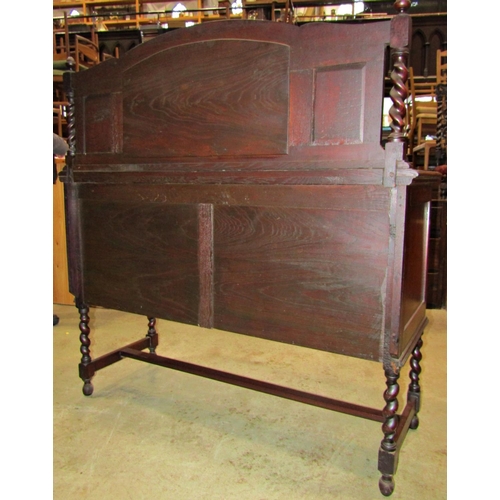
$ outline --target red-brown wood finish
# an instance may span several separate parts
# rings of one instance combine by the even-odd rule
[[[408,1],[395,2],[401,13],[390,22],[349,25],[310,24],[302,27],[261,21],[220,21],[161,35],[114,60],[107,61],[88,71],[65,76],[70,100],[70,151],[63,179],[66,184],[70,286],[81,314],[82,346],[81,375],[86,396],[94,391],[90,381],[95,371],[127,357],[193,373],[383,422],[384,439],[380,450],[381,492],[391,494],[399,449],[409,426],[417,427],[421,337],[425,324],[425,283],[428,213],[435,174],[412,171],[404,160],[404,86],[409,29]],[[158,340],[155,317],[209,327],[381,362],[387,375],[386,409],[374,410],[165,358],[154,353]],[[101,306],[146,315],[149,332],[144,339],[95,360],[91,360],[87,306]],[[385,149],[380,143],[384,56],[389,43],[394,51],[393,132]],[[403,414],[397,415],[398,371],[412,355],[412,387]]]

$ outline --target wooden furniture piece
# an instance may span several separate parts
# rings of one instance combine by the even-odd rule
[[[95,372],[127,357],[381,422],[383,435],[379,451],[380,489],[384,495],[392,494],[399,453],[408,429],[418,427],[422,334],[426,325],[425,284],[429,205],[433,185],[441,175],[412,170],[404,160],[405,144],[404,123],[408,44],[411,21],[407,12],[409,0],[394,3],[400,13],[391,21],[351,25],[310,24],[302,27],[264,21],[219,21],[159,36],[114,60],[106,61],[88,71],[64,74],[70,106],[68,117],[70,151],[61,177],[65,185],[70,285],[80,316],[81,362],[79,366],[85,396],[93,394],[92,378]],[[156,318],[215,328],[379,362],[387,375],[383,409],[370,408],[165,357],[157,353]],[[89,306],[101,306],[145,315],[148,319],[146,337],[93,360],[90,353]],[[389,43],[394,51],[392,132],[384,149],[380,144],[385,49]],[[405,407],[398,413],[398,375],[409,359],[411,381]]]
[[[202,0],[197,0],[197,11],[187,13],[182,22],[172,16],[172,11],[165,12],[165,0],[85,0],[70,2],[53,0],[53,9],[57,12],[70,8],[78,9],[80,16],[73,17],[72,22],[80,24],[95,25],[99,22],[104,24],[109,30],[127,28],[138,29],[145,28],[149,25],[158,25],[166,23],[172,23],[179,27],[184,27],[186,21],[193,21],[200,24],[207,17],[204,13]],[[146,4],[158,4],[158,9],[153,14],[146,8]],[[217,19],[218,15],[211,15],[209,19]],[[210,12],[214,9],[204,9]]]
[[[69,42],[69,46],[65,46],[61,42],[63,39],[64,34],[59,35],[54,32],[54,45],[53,62],[54,76],[62,75],[56,71],[63,72],[66,68],[66,62],[69,56],[75,60],[75,70],[78,71],[94,66],[100,62],[99,51],[98,45],[94,42],[78,34],[68,34]]]
[[[65,138],[67,137],[66,128],[67,123],[66,118],[66,108],[69,103],[62,101],[53,101],[53,120],[54,128],[53,132],[59,136]]]
[[[99,63],[100,60],[97,36],[92,27],[90,34],[90,39],[75,33],[69,33],[68,14],[64,12],[64,27],[61,29],[53,29],[53,77],[55,83],[62,82],[62,74],[68,70],[68,59],[71,59],[75,71],[79,71],[83,69],[87,69]]]
[[[84,37],[77,34],[69,34],[66,27],[65,33],[53,33],[54,38],[53,61],[53,95],[54,107],[56,102],[68,101],[63,86],[63,74],[67,71],[78,71],[85,70],[99,63],[100,60],[98,46],[92,41]]]
[[[150,24],[160,24],[172,21],[172,7],[178,2],[173,2],[169,9],[165,9],[165,0],[53,0],[54,19],[60,19],[63,11],[77,9],[81,16],[72,16],[71,23],[93,25],[104,23],[109,30],[130,28],[139,29]],[[416,2],[411,11],[414,21],[413,45],[417,48],[414,59],[418,67],[418,75],[426,75],[435,74],[434,58],[429,56],[446,43],[447,30],[446,13],[446,2],[441,0],[428,0],[424,2]],[[285,0],[252,0],[251,2],[241,1],[248,11],[265,11],[269,20],[277,20],[276,12],[281,10],[284,18],[286,18],[285,9],[295,15],[296,7],[307,7],[307,16],[295,16],[298,22],[309,19],[316,21],[341,21],[355,22],[374,19],[386,19],[394,14],[387,7],[387,2],[379,1],[371,1],[364,12],[360,12],[355,15],[331,15],[332,5],[324,0],[303,0],[296,2]],[[226,11],[225,5],[219,12],[214,3],[203,0],[196,0],[196,7],[190,2],[190,17],[197,23],[219,19]],[[238,14],[229,9],[232,19],[243,18],[245,12]],[[430,6],[429,1],[435,4]]]
[[[437,84],[436,89],[437,111],[437,126],[436,149],[436,164],[439,166],[447,163],[447,50],[437,52]]]
[[[435,150],[436,166],[443,164],[446,155],[447,131],[447,50],[437,50],[436,65],[437,71],[436,82],[422,83],[415,83],[413,68],[410,68],[410,90],[411,96],[409,108],[409,113],[411,117],[410,140],[410,153],[415,164],[415,155],[422,151],[424,152],[424,170],[428,170],[431,150]],[[435,134],[436,139],[426,139],[424,135],[424,129],[430,125],[430,132]],[[419,103],[419,96],[429,97],[433,100]]]
[[[447,50],[438,50],[436,56],[436,74],[437,84],[447,84]]]
[[[409,95],[407,111],[409,129],[408,136],[408,154],[412,156],[421,150],[425,150],[424,170],[427,170],[428,164],[430,147],[434,147],[435,147],[435,140],[432,146],[429,140],[425,140],[427,135],[435,135],[437,126],[436,82],[432,80],[420,82],[416,81],[414,75],[413,68],[409,67]]]
[[[64,195],[62,183],[57,181],[53,186],[53,303],[57,304],[70,305],[74,304],[74,296],[70,294],[68,286],[68,267],[66,237]],[[56,157],[54,161],[58,173],[61,171],[65,163],[63,158]]]
[[[427,308],[432,309],[441,309],[446,306],[447,298],[447,200],[439,194],[433,197],[431,204],[430,221],[430,232],[428,258],[427,288],[426,295]]]
[[[142,31],[138,29],[126,29],[118,30],[114,30],[99,32],[99,49],[101,57],[101,60],[105,60],[108,56],[112,56],[118,58],[120,57],[129,50],[139,45],[144,41]]]

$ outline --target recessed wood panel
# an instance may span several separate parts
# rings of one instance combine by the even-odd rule
[[[90,95],[85,98],[84,105],[85,141],[85,153],[111,153],[120,152],[121,146],[121,102],[119,93],[113,93],[102,95]]]
[[[82,231],[84,235],[83,247],[85,299],[91,304],[193,324],[198,324],[199,284],[198,259],[198,217],[196,205],[165,205],[154,203],[101,202],[94,200],[87,202],[82,202]]]
[[[214,291],[215,327],[265,338],[371,359],[378,359],[380,352],[380,335],[382,330],[384,281],[387,262],[388,227],[386,214],[373,212],[265,207],[230,207],[216,206],[214,212]]]
[[[314,111],[314,119],[313,140],[314,144],[325,145],[357,144],[363,142],[364,104],[365,93],[364,88],[364,66],[360,64],[353,64],[321,69],[316,73]]]
[[[133,66],[124,73],[123,89],[124,123],[124,153],[142,157],[256,155],[287,154],[289,46],[280,44],[241,40],[218,40],[194,43],[162,51]]]
[[[404,258],[401,313],[402,331],[400,335],[400,352],[402,352],[411,339],[414,332],[410,326],[413,321],[423,321],[425,314],[425,299],[427,264],[429,209],[431,194],[430,189],[419,188],[415,185],[408,189],[405,226]]]

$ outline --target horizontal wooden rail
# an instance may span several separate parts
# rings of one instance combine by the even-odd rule
[[[242,376],[165,357],[152,353],[143,352],[130,347],[120,349],[120,356],[134,359],[156,365],[169,368],[242,387],[315,406],[380,422],[384,421],[382,410],[375,409],[322,396],[249,378]]]

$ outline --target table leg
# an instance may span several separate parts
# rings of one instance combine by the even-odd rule
[[[397,450],[396,432],[399,424],[398,405],[399,383],[398,385],[399,372],[387,367],[385,371],[387,388],[384,393],[384,399],[386,403],[383,411],[384,421],[382,428],[384,435],[379,451],[379,470],[382,474],[379,483],[380,492],[385,496],[391,495],[395,486],[393,476],[396,472],[398,455]]]
[[[415,414],[410,424],[410,429],[418,429],[419,421],[417,414],[420,408],[421,398],[421,391],[419,383],[419,375],[421,372],[421,368],[420,363],[422,359],[421,348],[423,344],[422,338],[420,338],[415,347],[412,353],[412,356],[410,362],[410,377],[411,381],[408,390],[408,400],[414,402],[415,406]]]
[[[90,354],[90,337],[89,339],[90,329],[88,325],[89,321],[89,307],[82,303],[76,304],[80,314],[80,321],[79,326],[80,332],[80,340],[81,344],[80,351],[82,355],[80,366],[80,376],[84,382],[83,391],[83,395],[90,396],[93,392],[93,386],[91,382],[91,372],[85,368],[92,362]]]
[[[150,343],[149,348],[150,353],[155,353],[156,351],[156,346],[155,341],[157,334],[155,326],[156,326],[156,319],[153,317],[149,317],[148,315],[148,332],[146,336],[148,338],[149,338]]]

